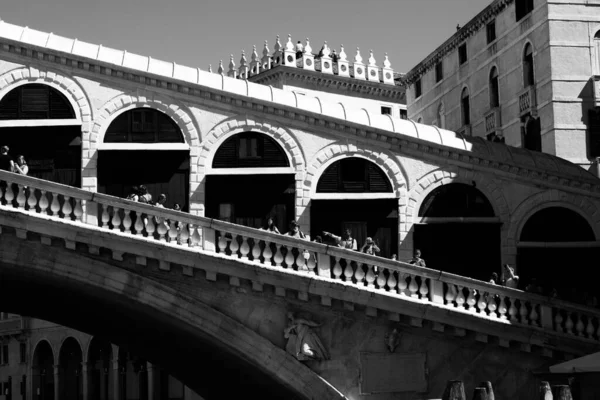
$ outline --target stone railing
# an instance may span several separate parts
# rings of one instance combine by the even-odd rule
[[[306,274],[422,304],[429,304],[457,312],[518,326],[531,327],[573,338],[600,341],[600,314],[599,310],[495,285],[469,278],[313,242],[162,208],[79,189],[33,178],[0,171],[0,209],[13,210],[57,220],[67,220],[74,224],[91,225],[107,231],[112,231],[191,250],[217,253],[222,257],[275,268]]]
[[[536,96],[536,91],[534,85],[530,85],[522,90],[518,95],[519,111],[520,115],[522,116],[529,113],[536,114],[537,109]]]
[[[489,111],[485,116],[485,123],[486,135],[493,133],[500,129],[501,124],[500,119],[500,107],[495,107]]]

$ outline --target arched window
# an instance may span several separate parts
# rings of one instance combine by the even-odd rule
[[[493,208],[485,196],[477,189],[473,186],[460,183],[452,183],[438,187],[435,189],[426,197],[421,206],[419,212],[419,217],[432,217],[437,218],[442,217],[494,217],[494,213]]]
[[[470,104],[469,93],[467,88],[464,88],[461,94],[461,110],[462,124],[463,126],[471,124],[470,123]]]
[[[499,92],[498,73],[497,68],[493,67],[490,73],[489,83],[490,101],[490,108],[494,108],[499,107],[500,102],[499,101]]]
[[[236,135],[228,139],[220,146],[215,155],[212,166],[214,168],[249,168],[272,167],[289,167],[290,165],[288,158],[281,146],[273,139],[266,135],[255,132],[245,132]]]
[[[138,108],[126,112],[118,116],[110,125],[105,135],[104,142],[109,143],[131,142],[138,143],[183,143],[184,139],[180,129],[170,117],[163,113],[154,109],[148,108]]]
[[[520,241],[527,242],[574,242],[595,241],[595,235],[589,223],[579,213],[567,208],[554,206],[545,208],[537,212],[528,219],[523,228],[520,237]]]
[[[26,84],[13,89],[0,100],[0,120],[16,120],[23,119],[27,120],[36,119],[71,119],[75,118],[75,113],[67,98],[57,90],[49,86],[41,84]]]
[[[417,122],[418,123],[423,123],[423,118],[422,117],[418,117]]]
[[[438,113],[438,119],[439,127],[443,129],[445,129],[445,113],[444,104],[442,103],[439,104],[438,109],[437,115]]]
[[[596,68],[597,73],[600,73],[600,31],[598,31],[594,36],[594,46],[596,54]]]
[[[529,118],[523,128],[524,132],[524,147],[527,149],[542,152],[541,128],[540,118],[535,119]]]
[[[533,57],[533,52],[531,44],[528,43],[524,49],[523,58],[523,76],[524,88],[535,84],[534,68]]]
[[[335,162],[326,169],[320,178],[317,185],[317,193],[373,193],[392,192],[392,186],[384,172],[375,164],[365,159],[354,157],[350,157]]]

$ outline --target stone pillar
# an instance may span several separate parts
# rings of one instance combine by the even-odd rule
[[[82,369],[81,367],[82,385],[82,396],[83,400],[88,400],[90,396],[89,395],[89,363],[87,362],[83,362],[81,363]]]
[[[149,362],[147,362],[147,372],[148,396],[148,400],[158,400],[158,396],[156,395],[155,394],[155,368],[153,364]]]
[[[85,202],[84,210],[84,214],[82,219],[84,223],[89,225],[98,226],[98,203],[93,201],[89,200]]]
[[[113,354],[112,368],[113,378],[113,395],[112,399],[115,400],[121,400],[120,397],[120,393],[121,381],[120,376],[118,356],[118,351],[116,355]]]
[[[108,368],[110,363],[105,365],[104,362],[101,362],[100,375],[100,383],[99,388],[95,389],[99,391],[100,397],[100,400],[108,400],[108,395],[107,391],[108,389],[106,384],[107,382],[109,369]]]
[[[321,253],[317,253],[317,262],[318,276],[320,276],[330,278],[331,274],[330,255]]]
[[[439,304],[444,304],[444,282],[432,279],[429,279],[430,284],[429,293],[429,297],[431,302]]]
[[[202,239],[203,241],[202,246],[203,250],[207,251],[216,252],[217,243],[216,234],[215,230],[211,228],[205,227],[202,230]]]
[[[54,377],[54,399],[59,399],[62,397],[60,396],[61,392],[60,387],[62,378],[61,376],[60,365],[54,365],[53,369]]]

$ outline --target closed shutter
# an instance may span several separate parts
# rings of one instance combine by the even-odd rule
[[[18,89],[16,89],[11,91],[3,97],[0,103],[0,120],[5,120],[18,119],[19,97],[19,93]]]
[[[339,191],[338,184],[340,176],[339,173],[339,169],[340,163],[336,162],[328,167],[322,175],[319,180],[317,187],[317,193],[333,193]]]
[[[50,97],[50,119],[68,119],[75,118],[74,112],[70,104],[66,98],[62,94],[52,88],[49,93]]]
[[[589,134],[589,149],[591,157],[600,157],[600,112],[593,110],[589,110],[588,114],[589,118],[588,122]]]
[[[21,119],[43,119],[48,118],[50,109],[48,87],[37,85],[29,85],[21,88],[22,89],[21,96]]]
[[[167,142],[172,143],[183,142],[183,138],[174,122],[167,116],[159,113],[158,118],[158,142]]]
[[[232,137],[223,143],[216,152],[212,167],[215,168],[233,168],[237,167],[237,153],[236,138]]]
[[[391,184],[381,169],[374,165],[368,162],[368,166],[367,170],[368,172],[369,186],[369,192],[392,192]]]
[[[288,167],[289,163],[285,154],[279,145],[272,139],[266,136],[263,136],[263,153],[264,167]]]

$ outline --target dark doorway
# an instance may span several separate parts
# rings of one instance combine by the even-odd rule
[[[51,347],[47,341],[40,341],[36,347],[34,352],[32,369],[33,375],[33,386],[34,398],[37,400],[54,400],[54,371],[53,373],[54,358]]]
[[[367,237],[372,237],[381,250],[380,256],[390,258],[392,254],[397,253],[398,243],[398,199],[376,199],[372,200],[313,200],[311,207],[311,239],[320,234],[325,239],[322,235],[323,230],[340,236],[347,227],[351,230],[352,236],[356,239],[359,250],[365,242]]]
[[[101,150],[98,157],[98,178],[99,192],[119,197],[125,197],[130,194],[133,186],[140,185],[146,186],[154,202],[162,192],[167,196],[166,208],[173,208],[174,203],[179,203],[184,211],[189,210],[189,177],[190,173],[189,158],[189,151],[171,150],[167,151],[153,150]]]
[[[206,215],[211,218],[215,218],[238,224],[256,228],[260,228],[267,216],[272,216],[276,225],[281,233],[287,232],[289,222],[294,219],[295,211],[294,207],[295,193],[295,178],[293,174],[266,174],[264,175],[218,175],[206,177]]]
[[[110,384],[112,373],[112,347],[109,342],[96,337],[91,340],[88,356],[89,370],[89,399],[94,400],[108,400],[111,395]]]
[[[541,152],[542,150],[541,129],[540,118],[536,119],[530,118],[527,122],[524,129],[524,146],[526,149]]]
[[[7,145],[14,160],[20,155],[23,155],[29,167],[29,176],[76,187],[81,187],[81,126],[45,126],[43,127],[6,127],[0,128],[0,145]]]
[[[59,363],[61,371],[60,372],[60,396],[61,400],[79,400],[83,398],[81,369],[82,363],[82,352],[79,344],[74,338],[68,338],[63,343],[61,347]]]

